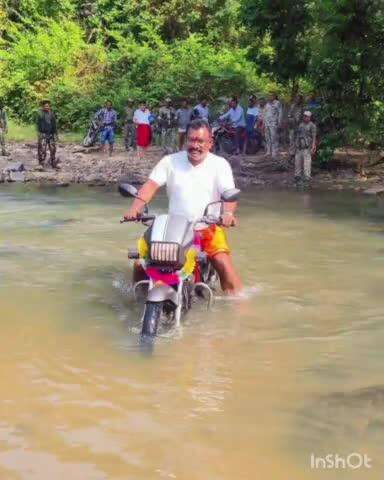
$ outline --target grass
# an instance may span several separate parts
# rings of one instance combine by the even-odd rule
[[[26,142],[35,142],[37,139],[36,129],[34,125],[19,124],[10,118],[9,122],[7,140],[11,141]],[[80,132],[59,132],[59,143],[81,143],[84,133]]]

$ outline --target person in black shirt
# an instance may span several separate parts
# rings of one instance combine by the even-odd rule
[[[46,100],[41,103],[41,109],[38,114],[36,123],[38,136],[38,160],[40,165],[44,165],[45,163],[47,151],[47,147],[49,148],[50,156],[50,164],[52,168],[57,168],[56,153],[57,129],[57,125],[55,116],[51,109],[51,105],[49,101]]]

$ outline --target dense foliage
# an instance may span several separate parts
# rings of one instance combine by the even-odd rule
[[[48,97],[54,104],[62,127],[73,128],[83,126],[90,114],[107,98],[111,98],[121,111],[128,96],[136,99],[145,98],[154,105],[168,95],[176,99],[186,95],[194,102],[201,94],[212,98],[250,92],[266,92],[273,88],[287,97],[298,89],[316,92],[322,103],[318,117],[332,135],[332,143],[384,144],[384,9],[382,0],[63,0],[0,0],[0,95],[14,114],[23,120],[30,121],[39,101]]]

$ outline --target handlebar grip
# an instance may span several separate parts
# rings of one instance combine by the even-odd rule
[[[214,225],[221,226],[223,225],[221,217],[217,218],[218,217],[203,217],[201,220],[202,222],[207,224],[208,225]],[[236,226],[235,220],[233,218],[230,226],[232,227]]]
[[[127,219],[123,217],[124,218],[120,219],[120,223],[133,222],[144,222],[156,219],[154,215],[141,215],[134,219]]]
[[[141,215],[138,219],[139,221],[144,222],[148,221],[153,220],[156,218],[155,215]]]

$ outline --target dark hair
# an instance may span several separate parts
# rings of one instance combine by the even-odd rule
[[[51,105],[51,102],[48,100],[44,100],[42,101],[41,102],[41,106],[47,105],[45,104]]]
[[[192,120],[187,126],[186,134],[188,134],[189,130],[197,130],[201,128],[203,128],[207,129],[210,135],[212,135],[212,130],[210,125],[207,120],[198,118],[199,119]]]

